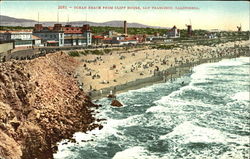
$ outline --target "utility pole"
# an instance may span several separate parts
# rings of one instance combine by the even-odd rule
[[[57,12],[57,22],[59,25],[59,12]]]

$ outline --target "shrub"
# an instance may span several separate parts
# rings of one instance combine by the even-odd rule
[[[84,51],[80,51],[79,53],[83,55],[87,55],[88,54]]]
[[[111,52],[111,49],[104,49],[105,50],[103,50],[105,54],[106,52],[106,54]]]
[[[93,53],[91,54],[98,55],[103,55],[103,52],[99,50],[95,50],[91,52]]]
[[[70,51],[69,54],[69,56],[71,56],[75,57],[80,56],[79,52],[77,51]]]
[[[85,54],[88,54],[92,52],[89,50],[85,50]]]

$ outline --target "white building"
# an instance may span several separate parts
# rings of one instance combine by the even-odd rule
[[[4,41],[14,40],[14,44],[15,48],[20,47],[31,47],[35,44],[39,44],[40,39],[36,38],[34,39],[32,35],[32,32],[30,31],[4,31],[6,32],[1,32],[0,34],[0,38],[3,42]]]
[[[111,44],[117,44],[121,45],[132,44],[137,44],[138,43],[138,39],[135,37],[131,37],[117,36],[118,37],[113,37],[111,41]]]
[[[34,35],[32,35],[33,42],[33,46],[38,46],[36,47],[43,46],[41,39],[41,38],[38,37]]]
[[[64,35],[63,31],[59,32],[60,31],[56,31],[42,30],[44,31],[34,32],[33,31],[33,35],[42,39],[42,44],[45,46],[64,46]]]
[[[42,24],[35,24],[35,27],[33,31],[33,35],[37,37],[41,38],[42,44],[45,46],[64,46],[64,33],[62,29],[62,25],[60,24],[55,24],[54,27],[43,27]]]
[[[169,30],[168,30],[166,34],[168,38],[179,38],[180,36],[180,30],[176,28],[178,27],[175,26],[174,27]]]
[[[52,27],[43,27],[42,24],[36,24],[32,34],[42,39],[42,44],[43,42],[44,46],[79,46],[79,45],[83,46],[87,46],[91,45],[92,41],[92,34],[89,25],[84,25],[81,27],[73,27],[70,25],[63,26],[60,24],[54,24],[54,26]]]

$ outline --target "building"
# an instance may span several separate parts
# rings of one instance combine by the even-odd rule
[[[125,45],[130,44],[137,44],[138,42],[137,38],[135,37],[130,37],[120,36],[116,36],[118,37],[113,37],[110,41],[111,44]]]
[[[33,46],[38,46],[36,47],[43,46],[42,43],[42,39],[34,35],[32,35],[32,39],[35,40],[33,42]]]
[[[168,30],[166,34],[168,38],[179,38],[180,36],[180,30],[176,28],[178,27],[174,26],[173,27],[173,28],[169,29],[171,30]]]
[[[40,40],[36,38],[33,38],[32,33],[32,31],[25,31],[21,30],[19,31],[4,31],[0,33],[0,40],[3,41],[8,41],[13,40],[14,42],[14,47],[17,48],[19,47],[20,49],[21,47],[25,48],[34,46],[34,44],[38,44]]]
[[[73,27],[70,25],[65,25],[67,26],[63,27],[64,35],[64,44],[68,46],[73,46],[78,45],[87,46],[91,45],[92,41],[92,35],[91,30],[89,25],[84,25],[81,27]]]
[[[172,40],[174,39],[170,39],[166,36],[150,36],[146,37],[146,40],[144,41],[155,43],[166,43],[174,41]]]
[[[146,37],[148,37],[144,34],[145,35],[136,35],[132,37],[137,40],[138,43],[141,43],[146,42]]]
[[[190,24],[191,25],[186,25],[187,27],[187,33],[190,38],[192,35],[192,25]]]
[[[36,24],[34,29],[33,31],[33,35],[38,37],[42,39],[42,44],[43,42],[44,46],[77,46],[75,45],[87,46],[91,45],[92,41],[92,35],[91,30],[89,25],[84,25],[81,27],[73,27],[70,25],[61,26],[63,25],[61,24],[54,24],[54,26],[52,27],[43,27],[42,24]]]
[[[158,32],[154,32],[154,36],[157,37],[161,36],[160,35],[160,33]]]
[[[124,21],[124,33],[126,36],[128,32],[127,31],[127,21]]]
[[[54,27],[43,27],[42,24],[35,24],[34,30],[33,31],[33,35],[40,38],[43,45],[46,46],[64,46],[64,31],[62,29],[62,25],[60,24],[54,24]]]
[[[106,38],[112,38],[114,36],[118,35],[118,33],[111,30],[107,31],[103,33],[102,32],[102,36],[104,36]]]
[[[112,38],[104,38],[103,41],[104,44],[112,44]]]
[[[240,32],[242,31],[242,29],[241,25],[239,26],[237,26],[237,31]]]
[[[2,62],[6,60],[6,56],[10,53],[12,52],[10,51],[14,49],[14,41],[0,41],[0,62]]]
[[[217,32],[210,32],[204,35],[205,38],[214,39],[218,38]]]
[[[92,44],[97,45],[103,44],[104,42],[104,36],[93,35],[92,38]]]

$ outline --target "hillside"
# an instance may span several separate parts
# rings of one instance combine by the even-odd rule
[[[3,15],[0,15],[0,26],[17,26],[30,27],[37,23],[37,21],[28,19],[23,19],[11,17]],[[102,26],[119,27],[123,27],[123,21],[121,20],[113,20],[115,21],[101,22],[100,23],[88,21],[70,21],[69,24],[71,24],[77,26],[81,26],[84,24],[90,24],[90,26]],[[138,23],[129,23],[129,22],[127,23],[128,27],[143,28],[151,27],[152,28],[163,28],[161,27],[155,26],[151,26]],[[41,21],[40,23],[46,26],[52,26],[56,23],[58,23],[55,21]],[[65,25],[69,23],[67,22],[60,22],[61,24]]]
[[[9,159],[32,159],[36,158],[41,159],[45,159],[52,158],[52,154],[57,148],[56,143],[62,139],[70,138],[76,131],[85,131],[93,129],[100,126],[97,124],[92,124],[95,120],[91,113],[90,107],[96,107],[84,93],[78,87],[75,78],[73,77],[75,68],[80,64],[67,55],[56,53],[28,61],[13,61],[2,63],[0,63],[0,158]]]

